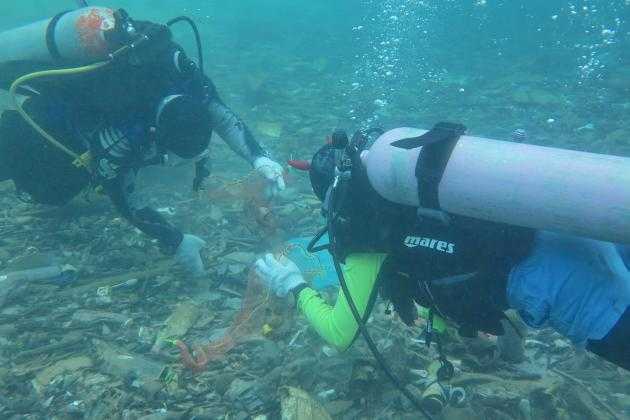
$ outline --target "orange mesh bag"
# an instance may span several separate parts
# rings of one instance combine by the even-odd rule
[[[240,309],[232,321],[231,325],[221,338],[210,342],[205,345],[195,346],[192,353],[186,344],[180,340],[175,342],[180,351],[182,363],[194,372],[204,371],[209,362],[220,359],[238,344],[250,338],[263,335],[266,327],[278,320],[278,313],[287,309],[285,305],[280,304],[279,300],[274,298],[267,287],[263,284],[253,270],[249,271],[248,282]],[[278,259],[285,258],[300,245],[290,244],[275,254]],[[303,274],[308,279],[319,273],[316,269],[311,272],[306,270]],[[279,318],[284,321],[287,317],[283,315]]]
[[[265,323],[265,315],[270,303],[270,296],[269,291],[251,271],[249,275],[249,279],[244,298],[241,303],[241,307],[224,336],[205,345],[195,346],[193,355],[187,345],[181,341],[176,341],[175,345],[179,348],[182,361],[185,366],[196,372],[204,370],[209,362],[221,358],[239,343],[253,336],[260,335]]]
[[[211,200],[223,200],[230,201],[239,200],[243,202],[243,210],[247,219],[253,220],[267,233],[272,233],[276,231],[279,225],[277,219],[273,213],[271,200],[264,194],[267,181],[262,178],[254,171],[239,179],[230,180],[214,175],[210,178],[213,182],[209,189],[208,194]]]

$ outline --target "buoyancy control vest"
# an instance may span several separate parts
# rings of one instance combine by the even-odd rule
[[[332,228],[337,245],[338,257],[342,260],[351,253],[364,252],[387,253],[388,257],[379,274],[379,285],[382,295],[393,302],[395,308],[405,322],[411,323],[417,315],[414,302],[435,310],[438,314],[459,324],[461,333],[469,336],[479,330],[495,334],[502,333],[501,319],[507,307],[506,286],[510,269],[529,253],[534,239],[535,230],[445,213],[444,219],[425,216],[415,207],[391,202],[383,198],[371,185],[363,165],[353,165],[345,201],[338,210],[340,215]]]
[[[462,217],[452,217],[449,226],[429,218],[422,218],[413,223],[396,230],[390,252],[378,275],[382,295],[392,301],[396,310],[405,322],[412,323],[417,314],[413,302],[432,309],[444,318],[450,319],[459,325],[461,335],[470,336],[482,331],[494,334],[502,334],[501,320],[507,307],[506,289],[509,273],[512,267],[528,254],[534,237],[534,230],[488,222]]]
[[[29,197],[34,203],[63,206],[90,184],[90,174],[72,164],[66,155],[42,140],[30,125],[13,109],[2,113],[0,117],[0,164],[14,183],[20,197]],[[85,146],[80,139],[74,135],[73,130],[67,119],[69,111],[61,102],[35,95],[24,103],[24,108],[53,134],[66,140],[66,145],[80,152],[86,151]]]

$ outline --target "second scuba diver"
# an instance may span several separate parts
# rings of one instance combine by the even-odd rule
[[[630,371],[630,314],[627,289],[630,276],[625,264],[627,247],[570,235],[497,223],[441,212],[437,213],[385,200],[370,184],[362,155],[367,148],[366,135],[357,133],[350,144],[344,132],[335,132],[332,143],[318,150],[309,165],[295,165],[302,168],[308,166],[313,192],[324,202],[323,211],[328,220],[329,250],[337,259],[349,293],[358,313],[354,315],[348,298],[341,289],[336,302],[332,307],[308,285],[298,267],[291,260],[269,254],[256,262],[255,269],[260,278],[279,296],[294,295],[298,307],[313,327],[329,344],[342,351],[352,345],[359,332],[358,319],[367,320],[379,294],[393,303],[393,307],[404,322],[411,326],[418,315],[416,303],[430,309],[427,333],[433,315],[452,321],[463,336],[476,336],[478,331],[499,335],[504,332],[502,322],[509,307],[517,310],[526,324],[537,329],[548,325],[574,343]],[[429,144],[440,128],[427,133]]]
[[[26,193],[35,203],[64,205],[92,183],[102,186],[119,212],[138,229],[158,241],[163,249],[194,275],[201,275],[205,271],[199,253],[205,242],[197,236],[182,233],[158,212],[137,200],[134,190],[134,178],[142,167],[164,163],[168,152],[183,158],[196,160],[196,174],[192,189],[198,190],[209,173],[207,151],[212,132],[216,131],[232,150],[252,165],[257,172],[268,180],[270,189],[275,192],[284,188],[283,168],[268,157],[243,121],[222,102],[212,82],[203,72],[201,56],[199,65],[189,58],[181,46],[174,42],[168,26],[145,21],[134,21],[121,10],[113,14],[109,9],[90,8],[58,15],[46,26],[46,42],[55,68],[69,67],[60,50],[80,49],[76,46],[62,45],[65,26],[82,31],[78,41],[86,42],[88,52],[94,49],[90,29],[100,42],[107,41],[107,53],[113,57],[110,63],[93,71],[77,74],[72,72],[54,77],[39,77],[19,86],[16,91],[27,98],[21,107],[33,120],[67,147],[79,154],[90,152],[89,171],[75,166],[66,154],[51,145],[15,110],[4,111],[0,120],[0,181],[12,179],[18,192]],[[52,67],[36,60],[22,59],[3,63],[0,69],[0,86],[6,90],[20,76]]]

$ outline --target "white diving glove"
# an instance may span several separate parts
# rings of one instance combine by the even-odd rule
[[[255,264],[255,272],[266,286],[279,297],[286,297],[290,291],[299,286],[306,283],[297,265],[288,258],[284,258],[284,264],[279,262],[272,254],[266,254],[264,258],[258,260]]]
[[[253,163],[253,166],[256,171],[267,180],[269,184],[267,194],[272,197],[276,195],[279,192],[285,190],[285,183],[283,175],[284,171],[283,167],[281,165],[267,157],[257,157]]]
[[[201,249],[206,246],[206,242],[197,236],[188,234],[184,234],[181,242],[177,249],[174,257],[175,261],[195,277],[200,277],[204,275],[205,271],[200,253]]]

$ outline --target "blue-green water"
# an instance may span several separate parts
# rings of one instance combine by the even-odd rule
[[[625,130],[628,81],[628,27],[629,5],[622,1],[441,1],[329,1],[313,2],[291,1],[239,1],[227,2],[190,0],[157,4],[140,1],[105,1],[102,5],[127,8],[133,16],[163,21],[175,15],[188,14],[200,24],[208,63],[208,72],[236,109],[249,117],[253,106],[262,105],[250,118],[277,119],[289,110],[297,120],[282,139],[293,148],[312,140],[300,135],[299,128],[313,129],[320,136],[337,125],[350,127],[367,124],[390,126],[405,124],[428,126],[442,119],[463,121],[473,132],[505,137],[516,128],[526,128],[534,141],[605,152],[623,153],[628,152],[618,130]],[[73,6],[71,1],[26,1],[23,6],[1,4],[0,28],[28,22]],[[192,51],[192,39],[184,29],[178,31],[179,40]]]
[[[187,169],[167,178],[152,174],[152,205],[163,210],[175,224],[201,236],[210,244],[205,257],[210,284],[198,284],[153,262],[164,258],[155,243],[134,232],[104,200],[81,201],[57,211],[18,202],[9,183],[0,183],[0,273],[60,262],[77,265],[80,280],[74,287],[42,285],[17,293],[4,308],[0,302],[0,417],[21,418],[250,418],[259,413],[277,419],[279,385],[301,387],[325,406],[334,418],[418,418],[380,374],[360,372],[365,360],[372,360],[364,346],[340,357],[289,311],[261,316],[272,331],[262,339],[261,324],[248,333],[257,336],[211,362],[208,370],[196,375],[183,368],[175,348],[157,356],[149,350],[177,307],[195,308],[194,321],[181,336],[188,344],[212,341],[233,323],[248,281],[247,268],[254,258],[287,238],[308,236],[321,222],[319,205],[312,196],[306,179],[292,172],[287,179],[294,195],[276,205],[281,232],[272,232],[248,211],[253,194],[240,186],[249,169],[242,160],[218,146],[213,182],[216,194],[192,199]],[[464,123],[471,133],[507,140],[516,129],[525,129],[528,142],[630,157],[630,1],[490,0],[227,0],[108,0],[97,5],[126,9],[135,19],[162,22],[184,14],[198,22],[207,70],[223,98],[250,126],[256,138],[281,162],[293,157],[309,157],[334,128],[429,126],[444,120]],[[630,416],[628,375],[575,349],[548,330],[529,336],[526,345],[529,362],[517,367],[492,359],[493,338],[472,343],[455,339],[448,344],[470,400],[443,415],[447,419],[609,418]],[[375,337],[402,379],[423,388],[430,357],[408,329],[379,312],[372,324]],[[71,0],[6,0],[0,3],[0,31],[46,18],[76,5]],[[194,56],[195,44],[188,27],[176,27],[175,38]],[[176,378],[152,375],[167,365]],[[134,280],[142,286],[128,288],[117,285]],[[100,287],[115,286],[106,300]],[[131,353],[142,357],[127,365]],[[159,392],[152,387],[151,379],[161,384]],[[2,110],[10,105],[3,95]]]

